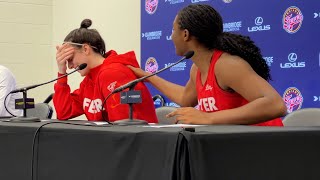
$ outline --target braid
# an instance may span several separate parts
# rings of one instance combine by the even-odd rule
[[[250,65],[257,74],[266,80],[271,80],[270,70],[266,62],[263,58],[260,50],[248,36],[244,36],[236,34],[223,32],[219,37],[218,42],[215,48],[222,51],[226,52],[232,55],[235,55],[240,57],[249,63]]]

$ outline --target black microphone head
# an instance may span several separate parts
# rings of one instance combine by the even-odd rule
[[[88,66],[86,65],[88,64],[84,63],[78,66],[78,70],[82,70],[86,68]]]
[[[184,55],[186,59],[187,59],[191,58],[194,54],[194,51],[187,51],[189,52],[185,53],[185,55]]]

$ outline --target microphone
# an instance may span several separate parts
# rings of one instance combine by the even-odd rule
[[[144,80],[145,79],[155,75],[176,65],[182,61],[186,59],[187,59],[191,58],[194,54],[194,51],[188,51],[181,59],[174,63],[169,66],[166,67],[156,72],[146,76],[144,76],[135,80],[129,82],[117,88],[113,91],[112,92],[111,94],[113,94],[124,90],[125,89],[133,87],[138,83]]]
[[[47,82],[39,84],[29,86],[13,90],[8,94],[14,93],[27,91],[27,90],[35,88],[39,86],[40,86],[53,82],[57,80],[65,77],[79,70],[82,70],[86,68],[88,66],[86,65],[88,64],[84,63],[80,65],[76,68],[75,69],[75,70],[69,73],[67,73],[57,78]]]

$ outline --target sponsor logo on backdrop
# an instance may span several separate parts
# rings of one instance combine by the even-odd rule
[[[226,32],[240,31],[240,29],[242,26],[242,21],[237,21],[239,22],[232,22],[224,23],[223,26],[223,31]]]
[[[273,61],[273,57],[263,57],[263,58],[266,62],[269,67],[272,65]]]
[[[290,87],[286,89],[283,95],[283,99],[285,103],[287,108],[287,112],[290,113],[301,108],[303,101],[303,97],[300,91],[295,87]]]
[[[172,40],[172,33],[168,36],[166,36],[166,40],[169,40],[167,41]],[[173,30],[172,31],[173,33]]]
[[[153,57],[149,57],[146,62],[145,65],[145,70],[146,72],[155,73],[157,70],[158,72],[158,67],[159,67],[157,62],[155,58]]]
[[[314,13],[314,18],[320,18],[320,12],[318,13]]]
[[[176,65],[171,67],[170,70],[171,71],[184,71],[187,65],[186,66],[186,62],[181,62]],[[175,63],[167,63],[166,65],[165,63],[165,68],[173,64]]]
[[[157,40],[161,39],[162,33],[162,31],[150,31],[152,32],[148,32],[142,33],[142,38],[146,38],[148,40]]]
[[[154,105],[159,106],[161,105],[161,100],[160,99],[156,99],[154,102]]]
[[[248,32],[252,32],[263,31],[267,31],[271,29],[271,25],[268,25],[264,24],[264,19],[261,17],[256,17],[255,20],[255,25],[257,26],[249,27],[248,28]]]
[[[313,96],[313,101],[316,102],[320,101],[320,96]]]
[[[283,21],[283,29],[287,32],[291,34],[296,33],[300,28],[302,24],[303,18],[302,12],[301,11],[298,7],[292,6],[288,8],[284,13],[282,23]]]
[[[145,9],[148,14],[150,14],[150,15],[155,13],[157,9],[158,4],[158,0],[145,0]]]
[[[280,67],[283,68],[304,68],[305,66],[305,62],[297,61],[298,59],[298,55],[295,53],[290,53],[288,56],[288,61],[290,62],[286,63],[280,63]]]
[[[231,0],[223,0],[224,3],[231,3],[233,1]]]
[[[210,1],[208,0],[191,0],[192,3],[196,3]]]
[[[173,102],[168,102],[170,103],[166,103],[165,102],[166,106],[179,107],[181,107],[179,105]]]
[[[288,60],[291,62],[295,62],[298,58],[296,53],[290,53],[288,56]]]
[[[177,4],[182,3],[185,1],[183,0],[165,0],[165,2],[169,2],[171,4]]]

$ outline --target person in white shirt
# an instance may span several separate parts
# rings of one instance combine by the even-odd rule
[[[10,113],[16,116],[22,116],[23,112],[22,110],[16,109],[15,108],[15,99],[17,99],[22,98],[22,97],[21,93],[16,93],[10,94],[7,98],[5,103],[7,108],[10,112],[11,113],[8,112],[7,111],[4,105],[5,98],[10,92],[11,91],[17,88],[16,81],[15,77],[9,69],[1,65],[0,66],[0,116],[12,116]]]

